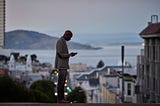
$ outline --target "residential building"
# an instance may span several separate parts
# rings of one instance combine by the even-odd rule
[[[142,72],[137,72],[141,75],[138,75],[138,84],[142,84],[137,86],[140,86],[140,89],[144,89],[137,93],[140,93],[138,98],[139,98],[143,99],[138,102],[149,103],[160,103],[160,67],[160,24],[158,21],[158,16],[156,15],[152,15],[151,18],[151,22],[149,22],[148,26],[139,34],[144,40],[144,59],[140,59],[144,61],[144,62],[141,63],[139,62],[141,64],[141,68],[140,68],[137,70]]]
[[[7,67],[6,58],[4,63],[4,57],[7,58],[10,56],[11,50],[8,50],[4,49],[5,45],[5,0],[0,0],[0,69],[3,70],[8,70]]]
[[[122,75],[121,73],[113,68],[108,68],[108,71],[110,71],[106,74],[101,74],[100,77],[100,84],[101,98],[101,102],[104,103],[114,103],[112,104],[118,103],[122,103]],[[124,81],[124,100],[123,102],[126,103],[136,103],[136,99],[135,88],[136,77],[132,75],[124,73],[123,75]]]
[[[89,66],[86,65],[88,64],[76,63],[74,64],[70,64],[70,71],[87,71],[93,69],[93,67]]]
[[[122,91],[122,70],[122,66],[103,66],[105,67],[93,69],[89,71],[70,71],[70,80],[72,77],[71,83],[73,88],[77,86],[79,86],[85,90],[87,98],[87,103],[121,103]],[[124,95],[125,99],[124,99],[126,103],[136,103],[136,98],[135,91],[134,89],[136,80],[135,75],[129,74],[129,72],[131,72],[133,68],[128,64],[125,64],[128,66],[124,66],[124,73],[125,71],[124,78],[124,91],[125,89]]]
[[[137,98],[135,97],[137,97],[135,93],[135,89],[136,77],[134,76],[132,76],[128,74],[124,74],[123,77],[124,75],[124,103],[137,103]]]
[[[16,80],[25,84],[28,89],[32,83],[38,80],[47,79],[51,78],[50,77],[50,73],[52,69],[52,65],[48,63],[41,63],[40,65],[40,63],[33,60],[32,60],[30,55],[26,56],[28,57],[22,56],[21,57],[19,53],[11,53],[10,60],[6,63],[8,63],[8,67],[9,75],[12,79]]]
[[[104,75],[100,75],[99,81],[100,79],[100,85],[101,99],[101,103],[109,103],[113,104],[120,103],[120,95],[121,97],[119,90],[120,92],[120,75],[119,77],[118,73],[114,73],[112,74]]]
[[[0,77],[3,76],[1,77],[6,76],[8,76],[8,72],[7,59],[8,57],[4,55],[1,55],[0,53]]]
[[[94,67],[90,67],[85,64],[79,63],[77,64],[72,64],[70,65],[69,74],[69,78],[71,83],[70,84],[71,88],[74,89],[77,85],[77,80],[74,79],[78,79],[80,75],[81,76],[83,74],[90,72],[93,68]]]
[[[5,40],[4,42],[5,32],[5,0],[0,0],[0,48],[4,48]]]
[[[88,78],[90,79],[82,77],[78,79],[77,80],[78,87],[79,85],[83,90],[84,88],[84,90],[86,94],[87,99],[87,103],[101,103],[100,100],[99,84],[99,79],[95,78]]]
[[[137,101],[139,103],[143,103],[143,93],[144,85],[143,87],[144,81],[144,49],[141,49],[141,53],[140,51],[141,54],[137,56],[137,78],[136,87]]]

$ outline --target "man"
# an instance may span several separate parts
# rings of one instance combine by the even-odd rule
[[[64,97],[64,86],[67,74],[68,74],[67,69],[69,69],[69,58],[74,56],[78,53],[71,52],[71,53],[68,52],[68,48],[66,42],[67,41],[69,41],[72,37],[73,35],[71,31],[70,30],[66,30],[63,36],[57,41],[56,48],[56,55],[55,64],[55,68],[58,69],[58,88],[57,86],[58,94],[58,103],[65,103],[69,102],[65,100]]]

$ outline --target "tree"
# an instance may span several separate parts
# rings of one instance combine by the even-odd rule
[[[40,90],[32,89],[34,90],[30,89],[32,90],[28,89],[30,90],[25,89],[25,87],[21,83],[14,81],[9,77],[0,77],[0,102],[53,102],[53,99],[43,92],[41,92]],[[47,88],[49,86],[45,87]],[[49,89],[47,89],[45,89],[47,90]]]
[[[34,102],[43,102],[44,103],[53,102],[52,99],[50,99],[47,95],[42,92],[38,90],[29,90],[29,98],[30,96],[29,101]]]
[[[26,102],[28,99],[28,94],[27,90],[25,90],[24,86],[21,84],[12,80],[11,78],[7,77],[4,77],[0,78],[0,101],[3,102]]]
[[[101,60],[100,60],[97,65],[97,68],[102,68],[104,66],[104,62]]]
[[[25,63],[27,59],[26,58],[25,56],[20,56],[19,61],[23,63]]]
[[[37,61],[37,55],[36,54],[32,54],[31,57],[32,62],[33,61]]]
[[[67,99],[68,101],[72,102],[81,103],[85,103],[86,102],[86,98],[85,91],[80,87],[76,87],[72,92],[68,94]]]
[[[54,83],[52,81],[48,80],[40,80],[35,82],[31,85],[30,89],[35,90],[41,91],[42,92],[48,96],[52,101],[52,102],[56,102],[56,96],[54,95],[55,91],[54,92],[55,87]]]

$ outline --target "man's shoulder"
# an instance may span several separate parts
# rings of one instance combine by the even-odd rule
[[[65,39],[62,37],[61,36],[58,40],[58,42],[65,42]]]
[[[58,39],[57,44],[64,44],[65,43],[65,39],[62,37]]]
[[[64,40],[63,36],[59,38],[58,41],[64,41],[65,39]]]

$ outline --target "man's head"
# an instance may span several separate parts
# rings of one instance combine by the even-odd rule
[[[72,37],[73,35],[71,31],[70,30],[66,30],[63,36],[66,41],[69,41]]]

